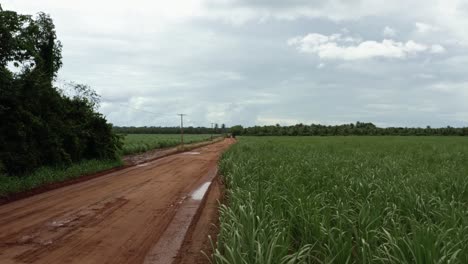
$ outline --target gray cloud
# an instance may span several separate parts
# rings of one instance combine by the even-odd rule
[[[466,31],[468,12],[450,1],[385,1],[381,0],[329,1],[161,1],[97,1],[85,0],[71,4],[65,1],[53,0],[36,0],[20,1],[6,0],[2,7],[25,13],[48,12],[54,18],[59,37],[64,45],[64,65],[59,74],[60,78],[88,84],[98,91],[103,100],[100,110],[113,123],[119,125],[178,125],[177,113],[187,113],[187,124],[208,126],[212,121],[229,125],[314,123],[333,124],[347,122],[368,121],[385,126],[466,126],[468,115],[468,78],[466,74],[468,39]],[[328,37],[338,34],[343,38],[335,41],[341,56],[321,57],[319,52],[302,52],[298,48],[306,36],[313,33]],[[401,51],[402,56],[382,56],[381,51],[372,53],[380,56],[362,56],[373,50],[366,46],[359,48],[363,43],[371,41],[379,49],[385,39],[392,39],[391,47]],[[405,48],[410,40],[426,48],[414,53]],[[416,23],[430,25],[434,30],[419,31]],[[361,56],[350,55],[350,47],[360,52]],[[288,45],[288,40],[298,38],[296,45]],[[433,50],[434,45],[443,46],[443,52],[439,49]]]

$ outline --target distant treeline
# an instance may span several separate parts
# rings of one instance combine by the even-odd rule
[[[181,132],[180,127],[139,127],[124,127],[114,126],[113,131],[118,134],[178,134]],[[220,128],[216,124],[213,129],[205,127],[184,127],[183,130],[185,134],[211,134],[211,133],[215,134],[228,133],[229,131],[223,123]]]
[[[233,126],[230,130],[233,134],[249,136],[327,136],[368,135],[381,135],[404,136],[468,136],[468,127],[458,128],[453,127],[435,128],[428,127],[424,128],[391,127],[385,128],[381,128],[371,123],[358,122],[355,124],[348,124],[328,126],[316,124],[307,125],[301,124],[290,126],[270,125],[272,126],[257,126],[251,127]]]
[[[428,127],[424,128],[392,127],[384,128],[378,127],[372,123],[358,122],[354,124],[346,124],[329,126],[317,124],[306,125],[302,124],[298,124],[290,126],[283,126],[279,125],[244,127],[240,125],[234,126],[230,128],[226,128],[223,123],[222,127],[215,126],[213,129],[205,127],[184,127],[184,133],[189,134],[208,134],[212,133],[216,134],[231,133],[235,135],[252,136],[321,136],[374,135],[414,136],[468,136],[468,127],[460,128],[451,127],[437,128]],[[122,127],[114,126],[114,132],[120,134],[176,134],[180,133],[180,127]]]

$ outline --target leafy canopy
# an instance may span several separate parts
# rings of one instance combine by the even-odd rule
[[[121,146],[119,138],[112,133],[112,127],[103,116],[95,111],[99,102],[97,94],[87,86],[72,83],[71,87],[76,91],[75,96],[71,97],[65,95],[53,85],[58,71],[62,65],[62,46],[56,35],[55,27],[49,15],[43,13],[33,16],[19,14],[13,11],[3,11],[0,6],[0,121],[0,170],[9,174],[21,174],[45,165],[65,165],[85,159],[104,159],[115,158],[116,152]]]

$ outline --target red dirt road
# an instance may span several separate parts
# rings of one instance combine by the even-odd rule
[[[208,175],[215,173],[216,165],[220,155],[234,141],[227,139],[221,142],[187,152],[178,154],[118,171],[90,180],[47,192],[21,200],[0,206],[0,264],[22,263],[164,263],[157,259],[165,259],[158,254],[162,250],[171,253],[171,248],[166,249],[161,246],[174,244],[170,232],[177,232],[177,226],[180,222],[180,230],[188,229],[188,217],[197,203],[198,187],[206,185]]]

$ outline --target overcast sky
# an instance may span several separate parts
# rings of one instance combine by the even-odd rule
[[[188,125],[209,126],[211,122],[248,125],[311,123],[333,124],[359,121],[372,122],[381,126],[468,126],[468,0],[308,0],[205,0],[158,1],[86,0],[74,1],[52,0],[2,0],[2,8],[28,14],[34,14],[40,11],[50,14],[54,20],[59,38],[63,44],[63,67],[59,73],[60,79],[88,84],[102,96],[100,111],[115,125],[178,125],[178,113],[186,113]]]

